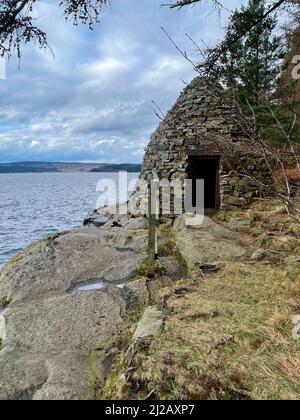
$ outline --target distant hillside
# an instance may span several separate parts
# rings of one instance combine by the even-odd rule
[[[14,162],[12,163],[0,163],[0,174],[9,173],[51,173],[74,172],[116,172],[121,171],[136,172],[140,172],[141,168],[141,165],[129,164],[110,164],[102,163],[104,164],[90,163],[79,163],[73,162],[69,163],[57,162]]]
[[[125,171],[133,173],[137,173],[141,171],[141,165],[137,164],[101,164],[99,167],[91,169],[90,172],[110,172]]]

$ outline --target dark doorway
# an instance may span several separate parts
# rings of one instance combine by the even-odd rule
[[[220,196],[219,173],[220,157],[205,157],[198,158],[190,158],[190,167],[189,174],[193,180],[193,206],[196,202],[196,179],[203,179],[205,188],[204,195],[204,205],[205,209],[213,209],[218,210],[220,207]]]

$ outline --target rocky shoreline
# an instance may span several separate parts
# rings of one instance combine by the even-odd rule
[[[0,400],[36,399],[93,399],[96,386],[103,376],[103,366],[120,331],[126,311],[134,304],[138,304],[138,299],[132,291],[122,286],[133,276],[146,258],[147,232],[141,229],[103,228],[98,229],[92,228],[85,228],[52,236],[30,246],[22,253],[11,260],[0,272],[0,301],[3,305],[0,320],[1,349],[0,356]],[[101,290],[93,287],[85,289],[81,286],[93,285],[100,282],[104,285]]]
[[[147,309],[156,300],[152,298],[159,288],[172,285],[173,281],[182,276],[181,265],[174,256],[160,257],[158,273],[149,277],[145,265],[147,258],[147,217],[111,216],[106,208],[101,227],[88,227],[52,236],[31,245],[22,253],[11,260],[0,272],[0,300],[3,310],[0,314],[0,400],[81,400],[94,399],[99,388],[109,371],[117,351],[115,347],[123,327],[127,313],[136,307],[146,311],[138,328],[137,336],[153,333],[153,329],[160,330],[163,324],[160,308]],[[207,219],[198,234],[196,228],[189,229],[181,219],[174,224],[178,233],[177,246],[186,257],[192,255],[190,263],[211,262],[220,256],[233,255],[240,256],[244,252],[235,241],[234,235]],[[218,246],[204,252],[207,240],[218,239]]]

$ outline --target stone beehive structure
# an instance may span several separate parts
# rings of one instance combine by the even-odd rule
[[[166,179],[170,180],[188,178],[205,179],[205,207],[212,208],[245,206],[254,193],[241,177],[236,176],[232,170],[234,162],[231,150],[243,147],[246,151],[251,143],[248,127],[249,123],[245,118],[231,102],[227,93],[219,84],[207,78],[196,77],[184,90],[175,104],[152,136],[146,151],[141,174],[141,180],[149,180],[155,171],[160,179]],[[133,198],[136,202],[139,198],[138,193]]]

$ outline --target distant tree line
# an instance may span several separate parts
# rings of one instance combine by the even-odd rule
[[[111,172],[126,171],[130,173],[140,173],[141,171],[141,165],[139,164],[103,164],[98,167],[96,167],[90,170],[90,172]]]
[[[14,162],[12,163],[0,163],[0,173],[51,173],[74,172],[117,172],[121,171],[134,172],[139,173],[141,170],[141,165],[137,164],[108,164],[104,163],[100,164],[92,163],[61,162]]]

